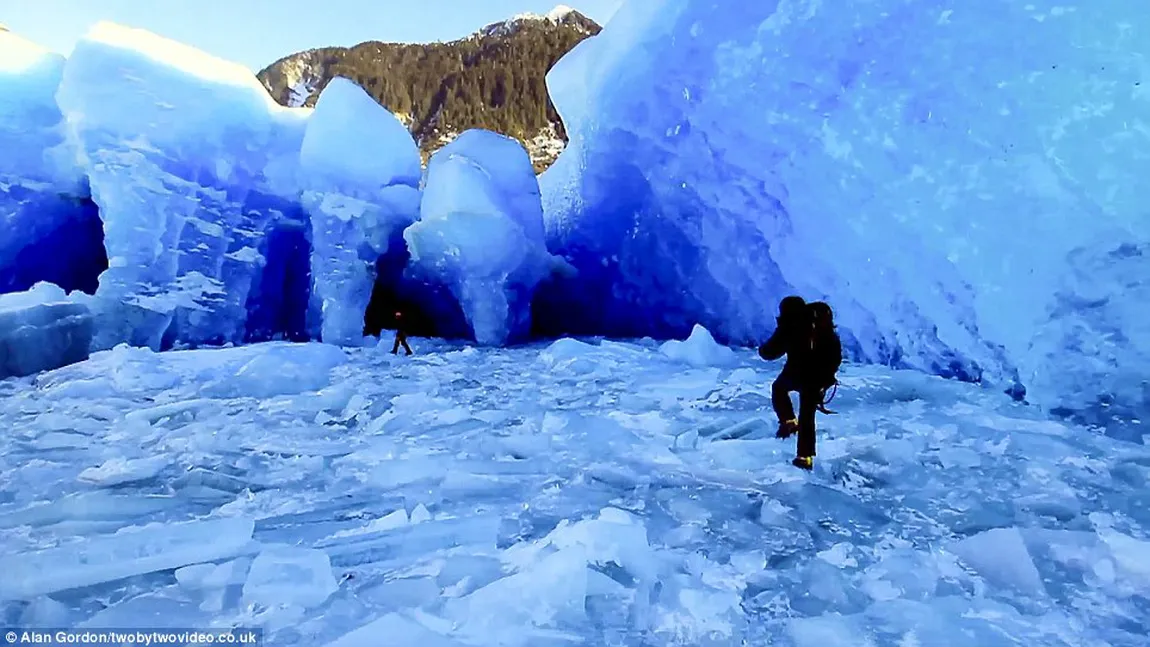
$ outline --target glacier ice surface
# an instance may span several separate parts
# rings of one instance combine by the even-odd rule
[[[223,349],[164,352],[121,346],[29,381],[0,381],[0,512],[0,614],[10,626],[263,626],[268,646],[372,644],[379,631],[428,645],[730,644],[909,644],[1143,647],[1147,631],[1150,455],[1146,447],[1115,441],[987,390],[910,371],[847,364],[833,417],[820,418],[819,455],[813,475],[791,468],[792,442],[778,440],[763,412],[777,367],[745,349],[723,353],[700,331],[685,348],[727,359],[696,366],[666,357],[657,344],[564,340],[503,350],[429,341],[421,354],[397,363],[380,349],[275,342]]]
[[[371,299],[376,276],[376,265],[389,251],[406,259],[406,251],[393,245],[403,230],[418,218],[421,171],[419,150],[405,126],[357,85],[344,78],[334,78],[321,93],[307,126],[300,153],[301,203],[310,215],[313,249],[312,258],[313,295],[322,314],[321,338],[328,343],[351,345],[363,342],[365,312]]]
[[[267,230],[285,217],[295,196],[298,153],[309,111],[286,109],[275,104],[249,70],[152,33],[101,22],[80,39],[65,64],[56,97],[102,218],[109,268],[102,274],[92,307],[97,319],[96,350],[126,342],[160,349],[178,341],[190,344],[240,342],[246,338],[249,302],[270,290],[260,290]]]
[[[793,292],[832,303],[852,357],[1016,390],[1020,381],[1030,400],[1127,437],[1140,437],[1150,411],[1147,306],[1141,295],[1150,230],[1139,188],[1150,164],[1141,125],[1150,86],[1144,61],[1150,53],[1150,17],[1135,0],[955,4],[891,0],[854,4],[773,2],[727,3],[687,0],[652,3],[629,0],[599,35],[583,42],[552,67],[548,88],[570,136],[570,144],[540,179],[551,251],[568,258],[580,276],[543,287],[535,320],[542,329],[618,336],[681,335],[700,322],[723,340],[762,341],[779,298]]]
[[[96,275],[108,265],[102,242],[102,230],[97,210],[89,197],[87,181],[67,140],[62,115],[54,99],[66,59],[13,33],[0,30],[0,206],[0,293],[24,290],[41,281],[49,281],[68,290],[96,291]]]
[[[536,286],[551,274],[555,262],[546,250],[539,188],[528,153],[518,141],[490,131],[475,129],[466,131],[434,154],[429,162],[418,221],[403,232],[411,258],[412,273],[449,288],[461,307],[476,342],[486,345],[498,345],[523,339],[530,333],[531,301]]]

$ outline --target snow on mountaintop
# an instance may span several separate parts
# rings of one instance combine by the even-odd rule
[[[549,22],[555,24],[562,24],[570,17],[577,17],[582,15],[576,10],[566,5],[558,5],[545,14],[527,13],[517,14],[506,20],[491,24],[480,30],[479,34],[486,36],[503,36],[513,32],[525,23]]]
[[[547,20],[553,22],[558,22],[570,14],[577,10],[565,5],[558,5],[544,15],[529,12],[517,14],[512,17],[509,21],[528,20]]]
[[[565,5],[558,5],[546,14],[546,18],[553,21],[558,21],[570,14],[575,12],[577,10]]]

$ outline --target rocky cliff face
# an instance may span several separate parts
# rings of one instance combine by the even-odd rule
[[[333,47],[309,50],[285,56],[258,73],[258,77],[276,100],[288,106],[311,106],[330,79],[340,76],[354,81],[407,124],[426,157],[468,128],[485,128],[517,138],[527,148],[538,172],[550,165],[566,145],[566,136],[561,122],[546,93],[545,76],[550,67],[580,41],[599,32],[601,26],[573,9],[561,6],[544,15],[524,14],[487,26],[466,38],[451,42],[416,45],[369,41],[349,48]]]

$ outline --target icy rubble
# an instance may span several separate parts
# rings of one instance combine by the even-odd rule
[[[563,340],[548,345],[491,351],[441,343],[414,357],[397,359],[377,349],[272,343],[228,349],[162,353],[121,347],[28,381],[0,384],[0,536],[0,615],[21,626],[261,626],[270,645],[366,646],[384,632],[397,644],[483,647],[588,644],[797,645],[867,644],[1142,646],[1150,624],[1143,603],[1150,589],[1150,519],[1143,494],[1150,481],[1150,452],[1088,432],[981,389],[916,373],[848,365],[834,416],[822,418],[816,472],[808,475],[789,466],[793,443],[775,440],[767,402],[774,369],[749,350],[722,352],[700,330],[688,344],[694,362],[668,357],[656,344]]]

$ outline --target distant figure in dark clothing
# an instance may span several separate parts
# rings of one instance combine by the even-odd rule
[[[407,323],[403,316],[402,312],[395,312],[396,334],[391,354],[398,354],[398,348],[402,345],[405,350],[407,356],[412,355],[412,351],[407,341],[408,331]]]
[[[822,406],[826,389],[835,384],[835,374],[841,362],[841,344],[834,330],[830,307],[822,302],[808,304],[799,296],[788,296],[781,301],[776,329],[768,341],[760,346],[759,353],[762,358],[771,361],[787,356],[783,369],[772,386],[772,404],[779,421],[778,438],[787,438],[797,432],[799,436],[796,457],[792,462],[796,467],[812,470],[815,453],[815,415]],[[799,414],[796,418],[790,395],[791,391],[799,393]]]

